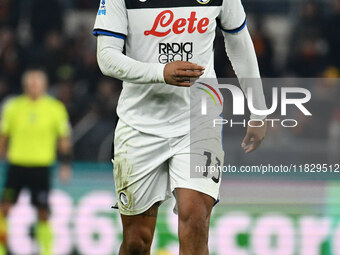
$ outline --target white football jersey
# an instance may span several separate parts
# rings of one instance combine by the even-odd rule
[[[126,55],[140,62],[165,64],[177,60],[188,61],[205,67],[203,78],[215,78],[213,46],[217,24],[226,32],[235,33],[243,29],[246,24],[246,17],[240,0],[101,0],[99,9],[94,28],[94,35],[102,35],[113,36],[125,40]],[[183,135],[188,133],[190,128],[190,112],[190,88],[178,87],[165,84],[137,84],[124,82],[117,110],[119,117],[126,123],[139,131],[165,137],[174,137]]]

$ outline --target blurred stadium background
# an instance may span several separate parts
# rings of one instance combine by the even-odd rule
[[[114,203],[112,173],[110,160],[113,129],[117,120],[115,110],[121,87],[121,81],[102,77],[96,61],[96,40],[91,34],[99,2],[90,0],[0,0],[0,105],[11,97],[21,92],[20,78],[25,68],[35,65],[44,66],[49,73],[50,83],[49,92],[65,104],[69,113],[72,127],[75,156],[73,180],[67,185],[62,185],[54,174],[54,190],[50,198],[52,209],[52,220],[56,235],[55,252],[59,254],[109,255],[118,253],[121,231],[118,214],[109,207]],[[212,254],[247,255],[340,255],[340,173],[311,175],[302,174],[298,175],[225,174],[221,189],[221,201],[213,213],[210,242]],[[248,26],[251,32],[263,77],[340,78],[340,0],[307,1],[297,0],[242,0],[249,18]],[[235,165],[260,164],[264,161],[275,163],[339,163],[340,153],[340,87],[337,79],[336,82],[314,82],[309,88],[312,93],[312,101],[308,104],[314,117],[306,119],[301,116],[295,116],[299,121],[298,128],[286,129],[272,128],[261,150],[248,157],[244,156],[239,144],[245,131],[241,128],[224,130],[228,163]],[[36,215],[28,201],[28,193],[21,194],[19,204],[11,211],[10,228],[10,246],[14,254],[33,254],[35,246],[29,235],[29,225],[36,220]],[[169,204],[161,208],[154,244],[154,254],[177,254],[178,246],[176,236],[176,219]],[[218,32],[215,47],[216,70],[219,77],[235,77],[225,54],[222,36]],[[0,167],[0,189],[3,181],[5,162]]]

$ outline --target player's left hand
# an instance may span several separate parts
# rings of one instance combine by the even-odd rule
[[[248,126],[247,130],[246,135],[243,140],[241,146],[245,151],[247,153],[249,153],[255,150],[259,147],[265,136],[267,127],[266,125],[266,121],[262,121],[264,123],[262,127],[262,122],[258,121],[252,121],[252,127]]]
[[[61,164],[59,170],[59,179],[64,183],[68,183],[70,181],[72,174],[72,170],[71,165],[67,164]]]

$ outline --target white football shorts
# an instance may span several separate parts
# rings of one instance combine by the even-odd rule
[[[114,171],[115,189],[118,200],[118,207],[121,214],[126,215],[137,215],[144,212],[157,202],[162,202],[171,197],[176,188],[185,188],[195,190],[206,194],[218,201],[219,195],[219,189],[221,181],[221,171],[210,172],[202,170],[207,166],[223,166],[224,154],[222,143],[221,131],[222,127],[213,129],[208,127],[204,128],[200,127],[197,131],[196,135],[190,134],[183,136],[171,138],[166,138],[140,132],[125,123],[120,119],[115,130],[114,147]],[[177,213],[177,207],[176,205],[173,212]]]

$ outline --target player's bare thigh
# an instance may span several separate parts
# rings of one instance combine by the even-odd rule
[[[157,218],[159,203],[157,202],[151,207],[146,211],[140,214],[132,216],[124,215],[121,214],[121,218],[123,226],[123,241],[120,250],[120,255],[135,254],[149,254],[154,234]]]
[[[189,255],[193,254],[198,255],[209,254],[208,247],[208,241],[210,217],[212,209],[215,203],[215,199],[208,195],[195,190],[188,189],[184,188],[177,188],[175,189],[178,208],[179,232],[180,250],[180,254],[184,254]]]

